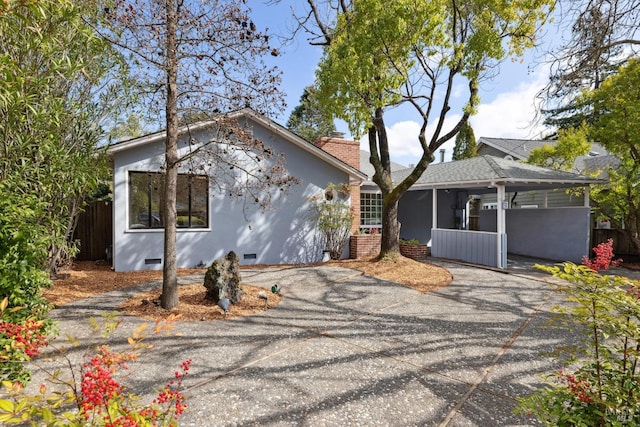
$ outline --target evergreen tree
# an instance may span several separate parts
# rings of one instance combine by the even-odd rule
[[[318,101],[315,88],[312,85],[305,88],[299,104],[292,112],[287,122],[287,126],[290,130],[306,140],[312,142],[323,136],[328,136],[336,129],[331,114],[322,109]]]
[[[470,158],[477,156],[477,148],[476,139],[471,125],[467,122],[461,129],[456,137],[454,150],[453,153],[453,160],[458,160]]]

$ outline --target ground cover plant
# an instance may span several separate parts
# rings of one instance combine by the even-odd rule
[[[563,322],[582,337],[580,344],[569,358],[563,362],[563,368],[550,375],[546,387],[521,400],[518,411],[535,415],[546,425],[561,426],[624,426],[640,424],[640,376],[638,364],[640,357],[640,283],[620,276],[601,274],[610,266],[619,263],[613,260],[612,240],[594,247],[595,259],[583,259],[583,265],[577,265],[569,262],[551,267],[547,266],[537,266],[564,281],[557,289],[566,296],[568,304],[554,308]]]

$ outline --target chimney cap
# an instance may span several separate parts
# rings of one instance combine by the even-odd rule
[[[345,133],[344,132],[336,131],[332,131],[329,136],[332,138],[338,138],[343,139],[345,135]]]

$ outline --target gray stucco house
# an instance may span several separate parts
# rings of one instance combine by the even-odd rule
[[[323,250],[310,210],[311,197],[322,195],[329,183],[350,185],[351,193],[346,199],[355,214],[352,230],[353,234],[376,234],[381,228],[382,200],[379,189],[369,178],[374,174],[366,152],[360,151],[358,142],[345,140],[339,135],[319,139],[312,144],[248,108],[231,114],[256,138],[286,158],[285,166],[289,174],[299,179],[300,183],[274,199],[272,209],[264,212],[239,200],[225,197],[225,189],[217,187],[207,174],[181,173],[184,191],[179,194],[178,267],[207,265],[230,250],[237,252],[242,264],[275,264],[316,262],[322,259]],[[529,191],[540,192],[571,187],[586,187],[597,181],[578,174],[527,165],[517,161],[487,155],[461,161],[430,165],[423,177],[400,199],[401,237],[430,244],[433,256],[462,260],[504,268],[507,262],[507,252],[561,261],[566,260],[578,261],[589,252],[589,209],[587,201],[568,208],[513,209],[510,194]],[[113,267],[117,271],[162,269],[163,232],[158,191],[164,159],[164,131],[112,144],[108,150],[113,166],[114,193],[113,202]],[[216,121],[203,121],[180,129],[180,149],[184,154],[192,145],[212,142]],[[399,182],[409,173],[409,168],[393,163],[393,180]],[[493,209],[481,209],[475,201],[486,196],[495,198]]]
[[[243,264],[268,264],[301,263],[319,261],[323,256],[310,209],[311,197],[323,194],[328,183],[351,183],[357,185],[367,177],[362,172],[250,109],[244,109],[230,115],[277,153],[285,154],[287,172],[300,180],[300,184],[294,186],[284,194],[276,194],[271,209],[264,212],[242,200],[226,198],[224,188],[218,188],[206,174],[195,175],[183,170],[179,178],[179,185],[183,190],[179,196],[178,217],[184,219],[177,232],[177,265],[183,268],[209,263],[231,250],[235,251]],[[162,268],[163,246],[163,225],[160,210],[160,174],[164,161],[164,131],[112,144],[108,150],[113,166],[113,266],[116,271],[124,271]],[[214,136],[215,121],[206,121],[179,128],[179,150],[184,155],[191,145],[210,142]]]

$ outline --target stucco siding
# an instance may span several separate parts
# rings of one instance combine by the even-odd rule
[[[400,200],[398,210],[398,219],[401,224],[400,236],[405,239],[416,239],[423,243],[428,243],[431,239],[432,217],[432,190],[407,191]],[[446,229],[454,228],[455,224],[455,209],[452,209],[456,202],[456,196],[455,191],[447,192],[443,190],[438,190],[438,222],[437,227]]]
[[[209,192],[209,227],[205,229],[179,229],[177,233],[177,262],[179,267],[193,267],[202,262],[208,265],[215,259],[232,250],[238,254],[241,264],[273,264],[310,262],[319,261],[322,256],[322,248],[310,210],[310,197],[323,193],[328,182],[338,183],[349,182],[349,176],[305,150],[290,143],[261,126],[254,123],[253,129],[254,135],[277,153],[284,153],[286,157],[285,166],[289,174],[298,178],[301,182],[284,194],[273,188],[273,208],[263,213],[250,200],[228,198],[224,189],[219,189],[211,178]],[[163,163],[164,141],[160,141],[114,154],[114,267],[116,271],[123,271],[162,268],[162,263],[148,263],[152,260],[163,260],[163,230],[129,230],[128,223],[128,171],[159,171]],[[206,130],[191,136],[198,140],[207,140]],[[186,146],[183,140],[180,146],[184,150]]]
[[[506,224],[508,240],[508,249],[510,253],[543,258],[550,260],[580,262],[584,255],[588,255],[590,214],[590,208],[558,208],[554,209],[514,209],[506,211]]]

